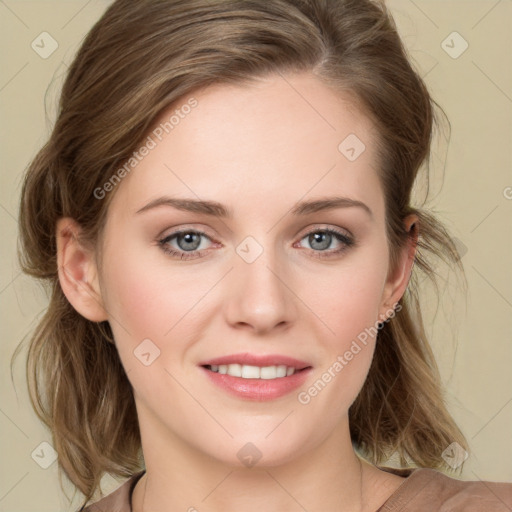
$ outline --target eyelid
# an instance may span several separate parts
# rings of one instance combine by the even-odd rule
[[[299,232],[296,236],[302,238],[314,232],[319,231],[334,231],[349,238],[353,239],[354,235],[350,231],[345,228],[340,227],[331,225],[329,224],[321,223],[319,224],[314,224],[305,228]]]
[[[157,239],[167,238],[169,236],[179,234],[179,233],[192,231],[207,235],[211,239],[215,238],[212,231],[207,227],[203,225],[197,224],[179,224],[175,226],[169,226],[164,230],[157,235]]]

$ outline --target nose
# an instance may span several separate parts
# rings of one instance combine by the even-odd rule
[[[224,310],[228,323],[233,327],[239,329],[247,329],[259,334],[270,332],[275,329],[283,330],[288,328],[296,321],[298,314],[298,304],[299,300],[293,291],[293,279],[290,269],[286,267],[284,257],[276,258],[275,253],[265,249],[262,254],[250,264],[242,258],[235,254],[235,262],[233,270],[228,274],[228,282],[225,282],[227,299],[224,304]]]

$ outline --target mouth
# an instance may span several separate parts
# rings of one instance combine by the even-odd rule
[[[272,400],[289,395],[296,389],[305,384],[311,373],[313,366],[307,362],[283,355],[259,355],[244,353],[226,356],[201,362],[199,366],[204,374],[212,384],[231,395],[243,400],[263,401]]]

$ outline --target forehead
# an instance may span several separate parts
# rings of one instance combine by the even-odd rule
[[[264,77],[249,85],[217,84],[187,95],[165,110],[154,123],[148,135],[152,148],[123,180],[114,200],[127,213],[133,213],[147,202],[165,194],[190,198],[213,199],[229,206],[237,213],[275,203],[291,205],[303,198],[337,194],[372,203],[377,210],[383,205],[376,168],[375,135],[372,123],[357,107],[351,96],[331,89],[309,74]]]

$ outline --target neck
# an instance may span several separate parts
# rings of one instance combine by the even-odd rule
[[[161,512],[172,510],[227,512],[243,510],[247,512],[278,512],[295,511],[300,507],[305,510],[362,511],[369,510],[363,501],[365,478],[369,465],[361,462],[352,447],[347,423],[334,431],[322,444],[278,464],[263,464],[263,460],[250,468],[216,459],[196,449],[182,440],[170,438],[168,431],[157,436],[158,428],[144,429],[144,422],[140,422],[146,473],[138,482],[132,497],[133,512]],[[143,435],[151,430],[151,436]]]

